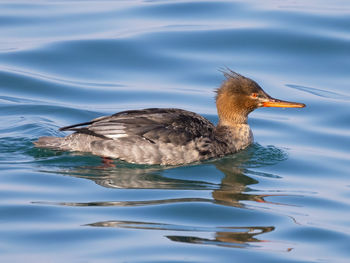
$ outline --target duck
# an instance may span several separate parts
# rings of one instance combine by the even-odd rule
[[[74,132],[64,137],[57,137],[47,136],[41,137],[34,143],[36,147],[62,151],[90,153],[110,160],[117,159],[128,163],[150,165],[184,165],[236,153],[246,148],[254,141],[252,132],[247,121],[249,113],[258,108],[265,107],[303,108],[306,104],[281,100],[270,97],[254,80],[228,69],[222,71],[225,78],[221,85],[216,91],[216,106],[219,120],[216,126],[204,117],[194,112],[175,108],[152,108],[122,111],[112,115],[99,117],[90,121],[63,127],[58,130],[63,131],[69,131]]]

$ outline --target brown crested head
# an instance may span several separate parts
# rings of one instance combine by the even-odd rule
[[[262,107],[305,107],[305,104],[278,100],[271,97],[254,81],[239,74],[229,69],[222,72],[226,78],[219,89],[217,89],[216,103],[219,117],[219,124],[224,125],[242,124],[247,123],[248,114],[257,108]]]

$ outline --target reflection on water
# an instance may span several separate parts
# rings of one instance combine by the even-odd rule
[[[147,230],[154,230],[171,231],[177,233],[177,235],[166,235],[167,238],[173,241],[187,243],[211,245],[245,248],[257,246],[251,243],[268,242],[265,240],[259,240],[256,236],[273,231],[275,229],[273,226],[263,227],[213,227],[202,227],[194,226],[176,225],[144,222],[124,221],[105,221],[89,224],[87,226],[100,227],[106,227],[123,228]],[[215,238],[210,238],[200,237],[201,234],[212,236]],[[181,232],[190,233],[191,235],[180,234]],[[197,237],[193,235],[198,234]]]
[[[167,177],[165,171],[180,168],[176,167],[144,166],[134,165],[116,161],[116,168],[99,166],[87,167],[61,168],[57,173],[91,180],[102,187],[113,188],[163,189],[180,190],[194,189],[199,190],[211,190],[211,198],[179,198],[152,200],[124,201],[78,202],[60,202],[56,203],[40,202],[34,202],[38,204],[50,204],[67,206],[133,207],[177,203],[201,202],[236,207],[245,207],[243,201],[265,202],[266,195],[258,195],[248,186],[258,184],[257,180],[245,175],[254,167],[261,167],[278,163],[286,159],[286,153],[274,146],[263,147],[258,144],[254,144],[246,150],[231,156],[216,160],[208,161],[201,165],[214,166],[223,176],[219,184],[203,180],[189,179],[177,179]],[[242,247],[251,247],[251,242],[262,242],[255,236],[275,230],[273,226],[263,227],[259,226],[227,227],[213,227],[209,228],[193,226],[182,226],[151,222],[140,222],[111,220],[107,221],[90,223],[88,226],[127,228],[150,230],[159,230],[188,232],[192,235],[166,235],[170,240],[180,242],[225,246]],[[206,238],[195,235],[199,232],[211,233],[214,238]],[[277,175],[266,174],[260,174],[264,176],[277,178]]]
[[[99,202],[77,203],[60,203],[61,205],[78,206],[132,206],[149,205],[182,202],[207,202],[238,207],[242,207],[241,201],[249,201],[265,202],[264,198],[267,195],[254,195],[252,190],[246,186],[257,184],[258,181],[246,175],[248,172],[254,174],[249,168],[271,165],[286,159],[286,153],[281,150],[273,146],[263,147],[258,144],[254,144],[246,150],[234,155],[228,156],[220,159],[208,161],[203,164],[208,165],[212,165],[224,175],[220,183],[215,183],[207,181],[191,179],[178,179],[166,177],[163,173],[167,170],[179,168],[177,167],[145,166],[129,164],[116,161],[117,168],[104,167],[100,165],[93,167],[84,167],[64,168],[54,172],[57,173],[91,180],[101,186],[109,188],[136,189],[162,189],[185,190],[189,189],[194,190],[212,190],[212,199],[198,198],[184,198],[160,200],[120,201]],[[260,176],[274,177],[275,178],[279,176],[265,173],[259,173]],[[47,172],[41,168],[41,171]]]

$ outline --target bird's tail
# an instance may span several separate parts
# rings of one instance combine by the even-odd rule
[[[41,148],[57,149],[61,149],[62,148],[63,140],[65,138],[47,136],[43,136],[45,137],[41,137],[36,141],[34,143],[35,146]]]

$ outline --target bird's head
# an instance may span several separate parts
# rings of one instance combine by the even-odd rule
[[[275,99],[270,96],[254,81],[228,69],[223,72],[226,79],[225,80],[217,91],[216,102],[220,123],[224,125],[229,125],[246,123],[247,121],[248,114],[254,110],[261,107],[271,107],[294,108],[300,108],[305,107],[305,104],[301,103],[292,102]]]

